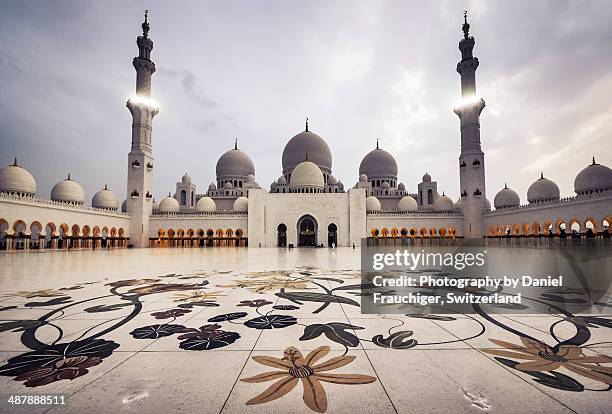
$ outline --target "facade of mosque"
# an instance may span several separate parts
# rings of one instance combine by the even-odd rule
[[[458,164],[460,200],[454,203],[444,192],[439,193],[437,182],[426,172],[415,192],[409,192],[398,177],[398,164],[393,156],[378,145],[361,160],[357,182],[349,188],[333,175],[331,150],[324,138],[310,130],[306,119],[305,130],[292,137],[283,149],[281,175],[265,190],[256,182],[255,163],[236,144],[218,159],[215,179],[204,193],[198,193],[196,184],[187,173],[177,182],[174,194],[170,193],[158,203],[154,201],[153,119],[160,111],[150,95],[155,65],[151,58],[153,43],[149,36],[149,26],[146,15],[142,35],[137,38],[138,56],[133,59],[136,75],[136,93],[126,104],[133,117],[131,147],[128,157],[127,198],[120,207],[116,196],[106,185],[94,195],[90,207],[86,206],[84,189],[69,175],[53,187],[49,199],[36,199],[36,179],[16,161],[0,170],[0,249],[38,249],[136,247],[279,246],[358,246],[363,238],[454,238],[567,236],[609,237],[609,226],[612,221],[612,169],[593,161],[575,177],[573,197],[561,198],[558,186],[542,174],[529,188],[525,205],[517,193],[506,186],[495,195],[493,207],[486,197],[484,153],[481,148],[480,117],[486,102],[476,94],[476,70],[480,62],[473,55],[474,41],[466,19],[463,26],[464,35],[459,44],[461,59],[457,66],[461,81],[462,103],[453,109],[460,121],[460,148]]]

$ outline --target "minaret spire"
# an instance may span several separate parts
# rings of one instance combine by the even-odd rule
[[[469,31],[470,27],[469,23],[467,21],[467,11],[468,10],[464,11],[464,23],[462,27],[462,29],[464,33],[464,39],[468,39],[469,35]]]
[[[309,127],[308,122],[309,121],[308,117],[306,117],[305,124],[305,131],[307,132],[309,131]]]
[[[376,144],[376,148],[377,150],[380,149],[379,146],[379,140],[377,137]]]
[[[235,141],[234,150],[237,150],[238,148],[237,142],[237,138],[235,138]]]
[[[17,160],[17,156],[16,158],[15,156],[13,166],[18,166]]]
[[[145,10],[144,22],[142,24],[143,33],[143,37],[147,38],[150,27],[148,21],[148,10]]]

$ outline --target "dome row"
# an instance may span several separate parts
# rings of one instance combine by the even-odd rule
[[[180,213],[180,206],[177,200],[169,194],[159,202],[158,211],[163,214]],[[217,208],[215,201],[210,197],[207,196],[200,198],[196,204],[196,211],[200,213],[209,212],[215,212]],[[248,212],[248,199],[243,196],[236,198],[233,204],[233,210],[239,212]]]
[[[0,192],[30,197],[35,195],[37,187],[34,177],[25,169],[18,165],[16,158],[12,164],[4,168],[0,169]],[[54,185],[51,191],[51,200],[58,202],[81,205],[85,202],[85,193],[82,187],[76,181],[72,180],[69,173],[67,179],[61,181]],[[92,207],[101,209],[118,210],[118,203],[117,198],[114,193],[106,186],[96,193],[92,199]]]
[[[612,190],[612,169],[606,166],[596,163],[593,157],[592,164],[583,169],[576,177],[574,183],[574,190],[578,196],[583,196]],[[540,178],[531,184],[527,192],[527,199],[530,204],[560,200],[560,191],[558,185],[551,180],[546,178],[541,174]],[[520,206],[520,197],[516,192],[506,186],[496,194],[494,201],[495,209],[515,208]]]

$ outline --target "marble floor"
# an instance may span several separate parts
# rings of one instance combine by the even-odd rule
[[[408,310],[405,315],[363,315],[359,310],[360,249],[249,249],[209,248],[205,249],[156,249],[101,251],[0,253],[0,412],[99,413],[313,413],[458,413],[498,412],[503,413],[610,413],[612,402],[612,299],[589,315],[564,315],[551,308],[547,314],[511,315],[487,310],[481,314],[457,315],[426,315]],[[9,404],[10,396],[65,396],[64,405]]]

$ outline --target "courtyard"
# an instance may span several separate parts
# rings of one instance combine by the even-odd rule
[[[606,413],[612,405],[611,381],[612,369],[612,303],[609,298],[585,315],[570,315],[556,312],[552,298],[548,312],[537,314],[505,314],[502,309],[483,307],[483,314],[423,314],[408,306],[401,315],[369,315],[360,312],[360,249],[343,248],[333,249],[222,248],[203,249],[140,249],[59,251],[0,254],[0,350],[1,412],[98,413],[161,413],[184,412],[217,413],[344,413],[489,412]],[[9,396],[64,396],[64,405],[10,405]]]

